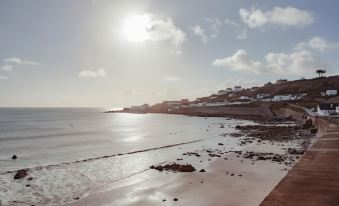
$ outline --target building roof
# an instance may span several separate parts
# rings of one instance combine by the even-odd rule
[[[323,103],[319,104],[319,106],[320,110],[336,110],[336,106],[337,108],[339,105],[339,103]]]

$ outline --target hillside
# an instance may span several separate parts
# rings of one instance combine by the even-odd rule
[[[327,77],[301,80],[289,81],[285,83],[279,84],[271,84],[260,87],[254,92],[259,93],[268,93],[272,95],[283,94],[308,93],[308,97],[321,97],[320,93],[325,90],[328,89],[335,89],[339,90],[339,76],[330,76],[332,77]]]
[[[321,96],[321,92],[330,89],[335,89],[339,91],[339,76],[332,76],[330,77],[326,77],[310,79],[299,80],[289,81],[284,83],[278,84],[267,84],[261,87],[248,89],[245,89],[237,93],[238,96],[245,96],[254,97],[258,94],[270,94],[270,96],[285,94],[298,94],[307,93],[307,96],[303,98],[304,101],[313,102],[339,102],[339,96],[333,97],[325,97]]]

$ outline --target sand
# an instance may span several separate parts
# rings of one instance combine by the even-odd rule
[[[112,205],[144,206],[167,205],[186,205],[205,206],[230,205],[234,206],[241,205],[247,206],[258,205],[286,174],[285,165],[266,161],[256,161],[253,165],[251,160],[239,158],[234,154],[227,154],[228,160],[224,160],[223,158],[219,158],[214,161],[206,168],[206,172],[180,173],[176,173],[168,172],[160,177],[147,179],[139,183],[103,192],[93,194],[66,205],[71,206],[85,206],[102,205],[107,206]],[[179,199],[174,202],[174,198]]]

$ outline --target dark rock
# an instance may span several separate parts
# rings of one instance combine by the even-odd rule
[[[26,184],[26,187],[30,187],[30,184]]]
[[[76,197],[72,199],[76,200],[79,200],[81,198],[79,197]]]
[[[157,166],[153,169],[155,169],[159,171],[163,171],[164,167],[160,165]]]
[[[218,145],[220,145],[221,146],[225,144],[221,143],[218,143]]]
[[[318,130],[317,128],[314,128],[310,129],[310,131],[311,134],[315,134],[319,131]]]
[[[292,148],[288,148],[288,153],[294,155],[303,155],[304,153],[304,151],[302,150],[300,150]]]
[[[203,169],[202,169],[198,172],[207,172]]]
[[[174,198],[173,201],[178,201],[178,198]]]
[[[282,155],[275,154],[277,155],[273,156],[272,161],[277,162],[284,162],[285,160]]]
[[[159,171],[168,170],[166,171],[183,172],[193,172],[197,170],[191,165],[190,164],[182,165],[175,163],[171,163],[173,164],[169,164],[163,165],[165,166],[159,165],[157,166],[152,168],[152,166],[151,165],[151,169],[154,169]]]
[[[221,155],[215,154],[209,154],[210,157],[221,157]]]
[[[234,137],[240,137],[243,136],[239,133],[230,133],[229,136]]]
[[[20,179],[26,177],[28,174],[28,169],[20,169],[22,170],[18,170],[14,177],[14,179]]]
[[[18,158],[16,155],[13,155],[12,158],[14,160]]]
[[[32,181],[33,179],[33,177],[28,177],[27,180]]]

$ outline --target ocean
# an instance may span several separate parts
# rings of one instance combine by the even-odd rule
[[[235,131],[234,126],[240,124],[252,124],[248,121],[220,118],[191,117],[182,115],[152,114],[104,113],[105,109],[89,108],[0,108],[0,199],[5,206],[15,200],[36,205],[59,205],[69,202],[75,197],[84,196],[88,194],[138,182],[159,174],[148,170],[149,166],[166,161],[174,161],[185,151],[192,151],[200,149],[215,147],[218,142],[228,140],[224,147],[235,149],[239,147],[237,139],[220,135],[226,133],[231,133]],[[14,173],[8,172],[29,167],[29,175],[34,178],[29,189],[22,182],[13,180]],[[12,155],[17,155],[19,159],[11,160]]]

